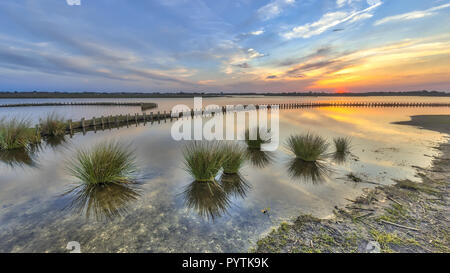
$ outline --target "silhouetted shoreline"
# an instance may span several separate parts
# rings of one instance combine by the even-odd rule
[[[254,92],[236,93],[229,93],[221,92],[217,93],[195,92],[186,92],[164,93],[159,92],[147,93],[142,93],[134,92],[130,93],[124,92],[117,93],[113,92],[40,92],[36,91],[30,92],[9,91],[0,92],[0,99],[34,98],[36,99],[57,98],[188,98],[201,96],[202,97],[216,97],[239,96],[277,96],[300,97],[357,97],[380,96],[412,96],[435,97],[450,97],[450,92],[436,91],[424,91],[386,92],[373,92],[351,93],[339,93],[317,92],[291,92],[269,93],[258,93]]]

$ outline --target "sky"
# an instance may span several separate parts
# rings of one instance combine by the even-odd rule
[[[101,91],[114,92],[273,92],[355,92],[429,90],[450,91],[450,0],[188,0],[1,0],[0,5],[0,91]]]

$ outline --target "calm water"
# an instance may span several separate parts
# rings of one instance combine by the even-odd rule
[[[176,142],[170,137],[171,122],[134,127],[79,134],[61,143],[44,144],[32,154],[1,154],[0,162],[0,252],[64,252],[68,241],[79,241],[83,252],[245,252],[266,232],[283,221],[288,221],[301,213],[310,213],[318,217],[330,217],[334,206],[342,206],[373,184],[346,182],[345,175],[352,172],[368,181],[384,184],[393,183],[393,179],[416,179],[414,166],[427,167],[436,151],[432,147],[445,140],[446,136],[436,132],[390,123],[395,121],[408,120],[410,115],[429,114],[450,114],[450,108],[335,108],[280,110],[280,139],[282,143],[291,134],[311,131],[326,137],[349,136],[353,139],[352,155],[340,164],[330,159],[325,162],[331,172],[318,181],[311,181],[289,173],[290,155],[283,146],[271,154],[253,154],[253,161],[248,162],[242,171],[242,177],[229,183],[224,194],[217,193],[215,199],[208,198],[208,192],[216,191],[196,185],[182,167],[181,152],[184,142]],[[118,214],[108,219],[87,218],[86,214],[68,206],[77,196],[73,193],[66,194],[73,186],[74,180],[65,173],[66,160],[72,157],[76,148],[89,147],[107,139],[121,140],[134,146],[141,171],[141,184],[133,188],[118,188],[98,193],[97,198],[100,209],[96,215],[109,215],[104,207],[112,208]],[[35,119],[50,111],[62,111],[66,117],[74,119],[112,113],[135,113],[141,110],[131,107],[98,107],[38,108],[0,109],[0,116],[16,115],[29,116]],[[273,98],[207,98],[203,104],[215,103],[220,105],[242,103],[284,102],[289,98]],[[171,106],[180,103],[191,105],[193,99],[147,99],[159,103],[160,109],[169,110]],[[410,101],[450,101],[448,98],[412,98],[401,97],[387,100]],[[385,100],[384,98],[358,98],[350,100]],[[261,213],[264,208],[270,208],[269,214]],[[11,100],[0,100],[0,103],[15,103]],[[215,217],[207,217],[207,210]],[[328,98],[320,98],[316,100],[331,100]],[[197,208],[188,206],[197,203]]]

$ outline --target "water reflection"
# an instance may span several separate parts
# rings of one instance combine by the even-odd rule
[[[91,185],[85,184],[80,184],[75,186],[62,195],[65,196],[70,196],[72,200],[71,204],[67,208],[73,209],[81,214],[85,213],[88,220],[91,216],[98,220],[107,219],[111,220],[115,217],[124,215],[127,213],[130,203],[138,199],[141,195],[140,189],[138,187],[139,183],[110,183],[108,184]]]
[[[224,174],[221,179],[221,183],[222,187],[226,194],[235,196],[236,197],[245,198],[249,189],[252,187],[250,185],[241,174],[237,173],[238,174]]]
[[[208,219],[212,219],[213,220],[218,217],[225,213],[231,204],[229,196],[218,182],[204,182],[194,181],[188,185],[183,193],[185,201],[185,204],[188,208],[196,210],[199,215]]]
[[[253,149],[249,148],[246,150],[246,154],[249,161],[254,167],[263,168],[272,163],[273,162],[275,157],[273,152],[267,151],[262,151],[258,149]]]
[[[25,148],[16,149],[10,150],[0,150],[0,161],[3,162],[11,167],[20,167],[25,166],[34,167],[38,166],[36,161],[37,155],[41,149],[40,143],[39,144],[31,145]]]
[[[325,164],[327,163],[320,161],[310,162],[297,158],[293,158],[288,163],[288,172],[291,178],[302,181],[303,182],[307,182],[315,184],[319,184],[324,182],[329,175],[332,170]]]
[[[332,154],[332,156],[333,160],[338,164],[343,164],[347,161],[350,154],[351,153],[345,152],[339,152],[337,151]]]
[[[53,148],[55,148],[60,145],[65,144],[68,140],[67,136],[65,135],[59,136],[48,136],[44,138],[45,141],[47,145]]]

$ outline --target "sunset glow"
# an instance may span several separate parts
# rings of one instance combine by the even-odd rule
[[[50,0],[36,1],[19,0],[0,2],[0,73],[2,80],[2,91],[27,90],[154,92],[158,91],[255,92],[283,92],[323,91],[339,93],[371,91],[450,90],[450,1],[336,0],[309,1],[289,0],[185,1],[181,0],[159,1],[81,1],[81,5],[68,5],[63,1]]]

